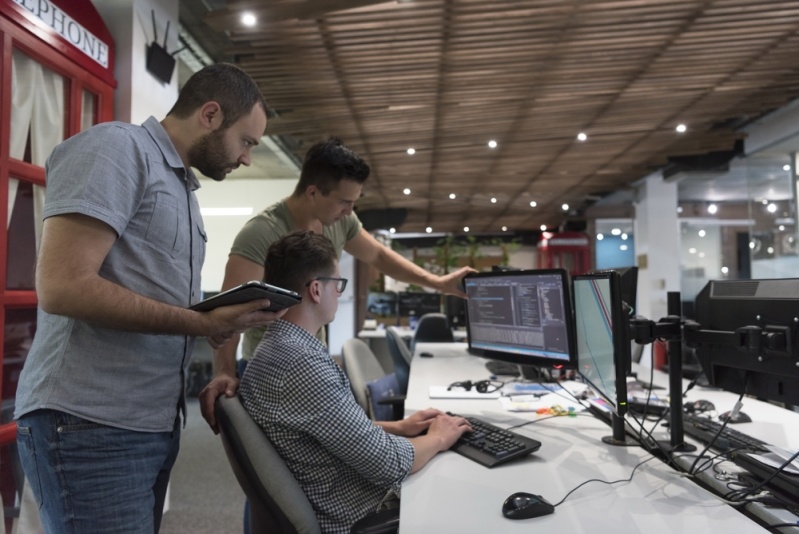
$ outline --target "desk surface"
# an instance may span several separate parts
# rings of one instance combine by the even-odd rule
[[[358,332],[358,337],[362,339],[385,338],[386,335],[385,328],[378,328],[374,329],[364,329]],[[409,339],[413,337],[414,332],[415,331],[406,326],[395,327],[398,329],[401,336]],[[462,329],[453,329],[453,336],[456,341],[460,341],[465,340],[467,336],[467,332]]]
[[[401,533],[448,531],[484,533],[527,532],[532,528],[545,532],[727,532],[764,532],[763,528],[657,459],[652,459],[639,467],[631,481],[610,485],[592,482],[575,491],[552,515],[514,522],[501,516],[501,504],[511,493],[522,491],[539,494],[554,504],[579,484],[594,478],[611,481],[629,478],[634,467],[652,456],[639,447],[617,447],[604,444],[600,438],[610,434],[610,427],[590,416],[544,418],[532,413],[513,413],[504,411],[497,400],[429,399],[428,387],[466,379],[479,380],[487,378],[485,360],[466,354],[466,344],[424,344],[417,346],[417,351],[433,352],[434,358],[414,358],[405,406],[407,414],[429,406],[464,415],[473,415],[502,427],[509,427],[528,421],[536,422],[514,430],[538,440],[543,444],[539,451],[523,459],[489,469],[454,453],[439,454],[423,469],[406,480],[402,488]],[[778,445],[799,444],[799,430],[788,430],[774,418],[795,415],[779,407],[760,406],[765,415],[750,413],[758,423],[774,435],[767,439]],[[710,392],[699,391],[693,398],[711,398]],[[712,391],[720,403],[726,402],[722,392]]]

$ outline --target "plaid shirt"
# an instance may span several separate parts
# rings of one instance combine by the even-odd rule
[[[331,357],[324,345],[307,331],[289,322],[278,320],[271,325],[265,334],[243,376],[239,391],[244,407],[265,432],[298,481],[315,510],[323,531],[347,533],[355,522],[376,509],[391,492],[399,494],[401,483],[409,473],[414,459],[414,448],[407,439],[386,433],[368,418],[353,396],[348,379]]]

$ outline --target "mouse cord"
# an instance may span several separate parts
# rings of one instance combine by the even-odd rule
[[[613,481],[609,481],[598,479],[590,479],[583,482],[568,492],[560,501],[552,506],[556,507],[563,503],[570,495],[583,486],[592,482],[597,482],[609,485],[625,482],[630,482],[634,476],[637,469],[644,464],[656,458],[656,456],[650,456],[649,458],[638,463],[632,470],[628,478]]]
[[[714,445],[729,423],[732,417],[728,417],[723,423],[713,437],[701,452],[696,458],[692,464],[688,471],[689,474],[693,474],[698,462],[702,458],[712,445]],[[740,405],[745,393],[741,393],[737,402],[735,406]]]

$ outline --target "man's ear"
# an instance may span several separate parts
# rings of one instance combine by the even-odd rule
[[[214,101],[207,102],[200,108],[199,117],[200,122],[203,127],[211,131],[215,130],[221,126],[224,118],[220,105]]]
[[[308,291],[313,303],[321,303],[321,283],[316,280],[311,282],[309,287],[309,291]]]
[[[316,195],[321,193],[316,185],[310,185],[306,188],[305,192],[306,196],[313,198],[313,197],[318,196]]]

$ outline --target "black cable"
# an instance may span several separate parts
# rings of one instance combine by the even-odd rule
[[[717,440],[723,432],[727,426],[730,421],[731,417],[728,417],[719,428],[717,432],[697,457],[687,472],[692,475],[696,465],[699,460],[709,449]],[[737,402],[736,401],[736,406],[741,403],[741,402],[745,393],[741,393]]]
[[[558,502],[552,506],[556,507],[563,503],[570,495],[583,486],[591,482],[597,482],[602,483],[607,485],[611,485],[623,482],[630,482],[634,476],[637,469],[644,464],[656,458],[655,456],[651,456],[651,457],[638,463],[633,469],[629,477],[625,479],[622,479],[614,481],[607,481],[599,479],[590,479],[583,482],[571,490]]]

